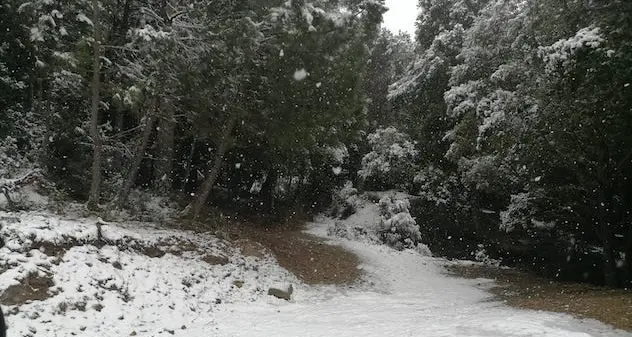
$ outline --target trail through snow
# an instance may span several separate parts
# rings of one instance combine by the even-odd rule
[[[366,275],[367,285],[340,290],[328,287],[295,294],[294,302],[286,304],[233,304],[216,314],[217,331],[220,336],[432,336],[479,336],[483,337],[570,336],[576,337],[597,336],[632,336],[632,334],[614,329],[594,320],[581,320],[562,314],[514,309],[493,300],[484,289],[492,281],[486,280],[468,280],[449,277],[444,274],[442,268],[443,260],[422,256],[412,251],[398,252],[387,247],[341,239],[332,239],[332,243],[340,244],[358,255],[363,262],[361,266]],[[307,232],[326,237],[327,222],[313,223]]]
[[[630,333],[614,329],[594,320],[580,320],[564,314],[513,309],[494,300],[484,289],[492,284],[488,279],[467,280],[447,276],[443,269],[446,261],[421,255],[413,251],[397,251],[381,245],[329,237],[331,243],[341,245],[358,255],[362,262],[363,280],[355,285],[345,287],[305,285],[269,257],[244,256],[239,250],[209,234],[174,230],[137,222],[113,223],[103,227],[103,235],[111,241],[126,239],[129,246],[154,244],[166,253],[161,257],[151,257],[129,248],[109,245],[99,248],[88,243],[71,247],[59,257],[50,256],[44,246],[38,248],[37,242],[60,243],[96,239],[95,219],[64,219],[49,213],[0,213],[0,235],[5,243],[0,249],[0,291],[26,282],[28,274],[48,278],[54,283],[49,297],[11,306],[1,297],[9,325],[8,335],[12,337],[61,336],[117,337],[124,336],[185,336],[189,337],[286,336],[430,336],[473,336],[490,337],[563,336],[580,337],[593,336],[632,337]],[[292,283],[295,289],[292,301],[288,302],[266,295],[268,287]],[[376,219],[374,205],[357,211],[349,220],[365,225]],[[334,220],[322,219],[308,226],[309,233],[323,237]],[[206,263],[203,258],[210,255],[227,257],[225,264]]]

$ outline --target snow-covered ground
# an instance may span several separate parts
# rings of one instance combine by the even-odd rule
[[[303,285],[270,257],[259,258],[242,255],[238,249],[210,235],[153,227],[149,224],[129,222],[102,226],[103,236],[111,242],[120,242],[119,246],[107,245],[100,248],[92,244],[72,246],[61,258],[46,255],[46,247],[35,250],[39,242],[68,242],[69,238],[92,242],[96,237],[95,219],[65,219],[46,213],[0,213],[0,234],[6,243],[0,250],[0,264],[9,268],[0,275],[0,291],[25,279],[31,274],[52,278],[54,296],[18,306],[3,306],[8,313],[9,336],[222,336],[579,336],[632,336],[628,333],[615,330],[594,320],[579,320],[563,314],[513,309],[493,300],[485,290],[491,281],[457,279],[445,275],[443,271],[444,260],[423,256],[413,250],[399,251],[373,243],[331,238],[332,243],[342,245],[360,256],[365,277],[358,285],[344,287]],[[294,284],[293,301],[287,302],[266,295],[269,286]],[[309,226],[308,232],[325,237],[332,220],[323,218]],[[135,246],[154,247],[165,253],[161,258],[140,252]],[[368,221],[373,211],[365,209],[346,221]],[[228,258],[227,264],[212,264],[202,261],[208,255]]]
[[[298,283],[295,277],[280,267],[269,257],[260,258],[242,255],[238,249],[210,235],[154,227],[150,224],[134,222],[103,225],[102,230],[104,239],[118,244],[99,247],[94,244],[79,244],[85,242],[94,242],[97,237],[96,219],[73,219],[61,218],[48,213],[0,213],[0,236],[5,241],[0,251],[0,291],[4,292],[11,287],[19,284],[34,283],[33,279],[52,279],[54,284],[49,290],[54,296],[20,305],[8,305],[6,297],[1,299],[9,328],[8,336],[150,336],[165,335],[209,336],[217,324],[215,314],[221,307],[231,303],[245,304],[254,302],[276,304],[281,301],[267,296],[268,287],[290,283]],[[55,243],[60,247],[70,242],[74,244],[61,257],[45,255],[51,248],[40,244]],[[217,260],[225,264],[215,264]]]

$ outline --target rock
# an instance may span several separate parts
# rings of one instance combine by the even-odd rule
[[[290,284],[287,288],[287,290],[284,290],[272,287],[268,289],[268,295],[276,297],[280,299],[283,299],[290,302],[293,291],[293,286]]]
[[[229,263],[230,262],[228,258],[220,256],[216,256],[208,254],[202,258],[202,261],[212,265],[225,265]]]

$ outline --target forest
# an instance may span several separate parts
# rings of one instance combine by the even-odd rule
[[[248,217],[282,218],[297,213],[337,212],[341,218],[355,212],[348,193],[395,190],[410,195],[410,210],[421,235],[419,239],[437,256],[464,259],[492,259],[555,279],[629,288],[632,284],[632,2],[624,0],[420,0],[415,36],[381,29],[384,0],[74,0],[3,0],[0,6],[0,188],[13,211],[27,206],[10,194],[34,179],[54,203],[80,202],[97,215],[115,209],[138,210],[150,195],[178,204],[181,218],[200,222],[219,209]]]

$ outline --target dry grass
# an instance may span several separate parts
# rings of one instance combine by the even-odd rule
[[[632,331],[632,290],[612,289],[584,284],[566,283],[560,283],[541,278],[512,269],[504,269],[479,265],[452,265],[447,268],[454,275],[467,278],[486,278],[495,280],[497,286],[491,290],[497,296],[511,306],[527,309],[540,310],[568,313],[578,317],[593,318],[623,330]]]

